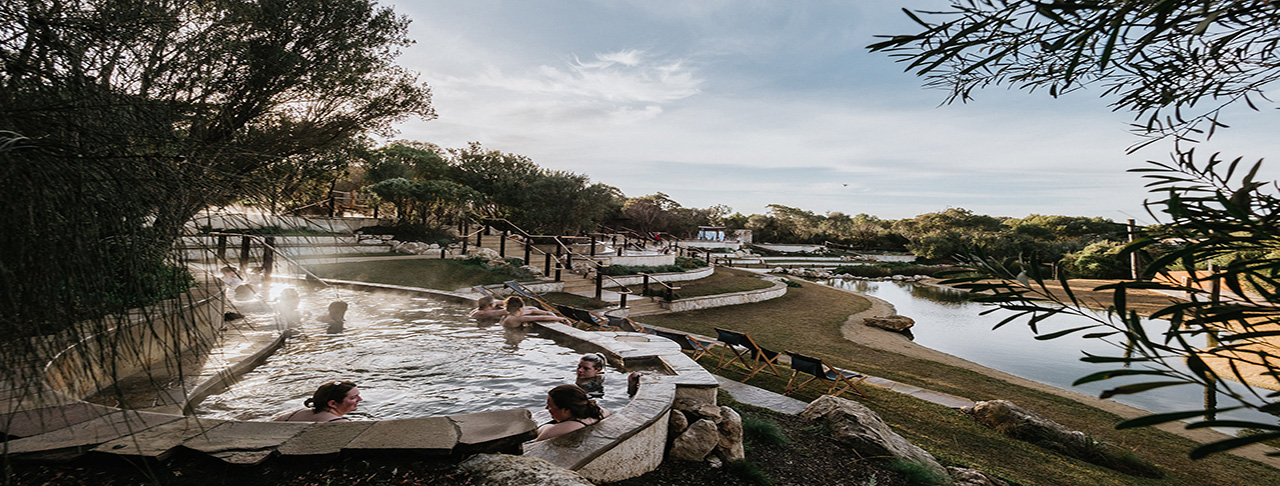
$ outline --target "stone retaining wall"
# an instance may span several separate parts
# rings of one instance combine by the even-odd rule
[[[672,312],[677,312],[759,302],[776,298],[785,295],[787,287],[781,280],[775,279],[772,287],[763,289],[682,299],[675,300],[668,303],[663,303],[663,307],[668,309]]]
[[[708,266],[683,272],[674,272],[650,274],[650,279],[660,281],[665,283],[669,282],[686,281],[695,280],[708,277],[714,273],[714,266]],[[625,276],[614,276],[610,277],[611,281],[617,285],[636,286],[643,284],[644,276],[634,275],[627,275]]]
[[[221,293],[194,298],[188,297],[176,299],[132,311],[127,317],[107,316],[104,322],[91,324],[102,331],[88,336],[54,356],[46,366],[44,372],[45,383],[48,388],[75,400],[81,400],[114,383],[117,379],[157,366],[176,368],[181,353],[204,353],[212,347],[222,326],[224,303]]]

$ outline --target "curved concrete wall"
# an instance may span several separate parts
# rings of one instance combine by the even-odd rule
[[[81,400],[114,383],[120,378],[157,366],[176,367],[182,353],[202,353],[211,348],[222,325],[223,315],[223,302],[221,294],[203,294],[198,297],[179,298],[130,312],[127,317],[109,316],[89,326],[102,331],[88,336],[55,355],[45,367],[44,380],[47,388],[76,400]]]
[[[596,425],[546,441],[525,443],[524,453],[576,471],[593,482],[611,482],[638,476],[657,468],[664,458],[667,440],[667,421],[675,398],[689,398],[702,402],[716,404],[717,379],[682,352],[678,344],[657,336],[616,331],[588,332],[557,323],[539,323],[543,331],[561,338],[587,344],[606,353],[613,362],[621,362],[628,368],[642,364],[655,369],[644,374],[637,394],[628,405]]]
[[[676,312],[750,303],[759,302],[785,296],[787,285],[778,279],[774,279],[773,287],[763,289],[675,300],[663,305],[671,311]]]
[[[670,282],[696,280],[707,277],[713,274],[714,270],[713,266],[709,266],[682,272],[677,272],[650,274],[651,280],[658,280],[664,282]],[[612,281],[620,285],[641,285],[643,282],[643,276],[635,275],[617,276],[611,277]]]

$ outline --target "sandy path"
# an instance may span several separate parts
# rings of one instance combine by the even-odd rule
[[[863,312],[850,316],[842,326],[841,331],[844,338],[862,345],[919,359],[931,361],[970,370],[1020,386],[1046,392],[1084,403],[1127,419],[1150,414],[1149,412],[1113,401],[1055,387],[1019,377],[974,363],[918,344],[901,334],[864,325],[863,320],[868,317],[882,317],[897,314],[891,303],[871,296],[837,288],[870,299],[872,307]],[[1162,430],[1204,443],[1231,438],[1227,435],[1210,429],[1198,429],[1188,430],[1178,423],[1167,423],[1157,426]],[[1277,449],[1256,444],[1251,446],[1231,450],[1233,454],[1276,467],[1280,469],[1280,457],[1269,457],[1264,454]]]

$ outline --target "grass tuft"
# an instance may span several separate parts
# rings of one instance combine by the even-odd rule
[[[766,473],[761,470],[749,459],[743,459],[735,461],[729,462],[726,469],[731,473],[747,482],[762,486],[770,486],[774,484],[773,479]]]
[[[944,473],[941,473],[921,462],[903,458],[895,458],[885,464],[885,468],[902,474],[909,484],[925,486],[949,484],[951,478]]]
[[[781,427],[777,422],[765,418],[743,417],[742,423],[744,439],[760,442],[766,444],[780,446],[788,445],[790,441]]]

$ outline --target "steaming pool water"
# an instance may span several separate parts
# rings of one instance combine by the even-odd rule
[[[303,318],[300,333],[288,338],[282,348],[224,392],[204,399],[195,409],[198,416],[234,420],[268,420],[284,412],[301,408],[317,387],[326,381],[349,380],[358,383],[364,401],[349,417],[359,420],[381,420],[437,416],[518,408],[538,410],[544,406],[546,392],[557,385],[574,382],[576,364],[583,353],[538,335],[536,331],[508,330],[496,324],[479,324],[466,316],[472,306],[405,294],[340,290],[336,296],[350,305],[342,333],[327,334],[326,325],[316,320],[335,297],[334,289],[312,292],[301,290],[301,310],[311,314]],[[613,411],[627,404],[625,371],[606,366],[606,395],[597,402]],[[274,320],[273,311],[244,314],[250,319]],[[274,304],[281,288],[274,288],[266,300]]]

